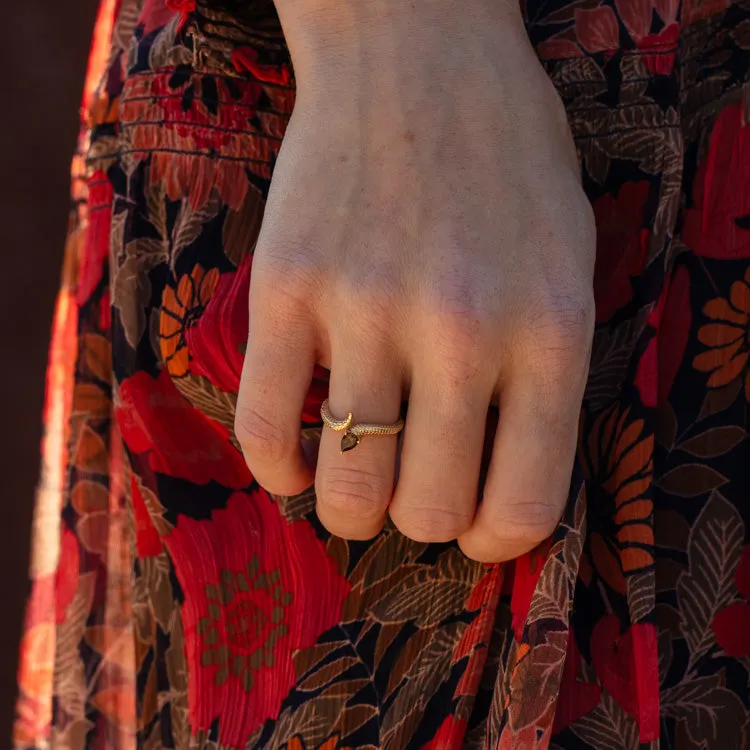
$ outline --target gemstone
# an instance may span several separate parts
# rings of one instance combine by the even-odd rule
[[[349,432],[344,434],[341,440],[341,453],[346,452],[353,449],[359,444],[360,438],[356,434]]]

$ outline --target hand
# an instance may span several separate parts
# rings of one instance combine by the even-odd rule
[[[456,539],[469,558],[489,562],[513,559],[551,534],[566,503],[593,331],[595,234],[591,208],[580,186],[578,164],[563,107],[527,41],[518,11],[502,4],[445,0],[420,5],[390,0],[342,3],[352,14],[306,33],[301,18],[277,2],[298,77],[297,101],[277,161],[254,259],[250,296],[250,333],[237,410],[236,430],[252,474],[273,494],[294,495],[315,482],[320,521],[333,533],[353,540],[376,536],[388,513],[397,527],[412,540],[442,542]],[[357,422],[389,423],[398,420],[402,399],[409,399],[396,487],[397,438],[366,436],[354,451],[340,453],[340,434],[324,428],[315,471],[306,461],[300,445],[300,414],[316,361],[330,370],[330,407],[340,418],[352,411]],[[499,405],[500,416],[481,502],[477,491],[489,404]]]

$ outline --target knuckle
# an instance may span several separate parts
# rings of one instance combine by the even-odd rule
[[[322,472],[322,476],[318,481],[317,491],[318,499],[326,505],[330,513],[338,514],[358,518],[365,522],[369,522],[381,517],[389,499],[390,491],[382,476],[361,469],[346,467],[329,467]]]
[[[430,341],[430,348],[439,361],[446,375],[462,382],[473,379],[478,375],[487,359],[486,354],[489,337],[487,333],[491,328],[488,312],[468,303],[462,308],[455,307],[449,310],[442,310],[433,316],[432,322],[433,326]]]
[[[546,347],[560,345],[575,350],[586,349],[593,334],[595,311],[592,295],[580,293],[556,294],[553,299],[544,300],[536,317],[534,326],[536,337]]]
[[[542,542],[554,533],[562,515],[563,509],[559,504],[537,501],[530,503],[519,503],[505,504],[493,514],[490,520],[490,527],[494,536],[500,540],[526,544],[531,548]]]
[[[275,244],[272,249],[264,248],[262,253],[256,253],[253,271],[255,278],[271,292],[276,303],[282,306],[292,307],[302,305],[310,296],[312,291],[319,286],[321,274],[313,254],[292,243]]]
[[[235,434],[245,456],[248,461],[261,461],[265,463],[277,463],[285,459],[290,453],[293,443],[280,427],[267,417],[252,406],[246,406],[237,410],[235,418]]]
[[[587,364],[587,356],[593,339],[595,315],[593,295],[576,294],[564,295],[558,294],[552,299],[546,300],[539,305],[533,316],[530,316],[530,324],[527,329],[526,346],[528,363],[533,370],[546,375],[555,377],[582,370]],[[570,383],[566,379],[565,386]]]
[[[448,509],[430,507],[432,508],[411,508],[395,513],[391,513],[392,520],[401,533],[410,539],[417,542],[430,542],[439,543],[452,541],[457,538],[471,526],[472,516]]]
[[[341,305],[340,311],[355,324],[358,334],[362,339],[375,345],[387,342],[392,336],[394,309],[398,309],[398,295],[386,285],[365,284],[358,288],[347,284],[342,293],[337,295]]]

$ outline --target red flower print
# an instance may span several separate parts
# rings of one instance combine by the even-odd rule
[[[717,642],[728,656],[735,658],[742,658],[750,655],[750,600],[750,555],[750,545],[746,545],[743,550],[735,574],[735,581],[738,592],[743,596],[746,601],[735,601],[717,613],[712,622],[712,626]]]
[[[79,546],[75,534],[66,527],[61,534],[59,563],[56,575],[56,599],[55,604],[56,620],[58,624],[65,621],[67,609],[74,597],[78,587],[79,577]]]
[[[750,655],[750,602],[735,602],[718,612],[711,623],[717,642],[728,656],[735,658],[741,658]]]
[[[43,622],[51,622],[52,618],[59,624],[65,621],[67,609],[75,597],[79,581],[80,557],[79,545],[75,534],[67,528],[63,528],[60,539],[60,547],[56,570],[34,579],[26,611],[25,626],[28,630]]]
[[[421,746],[420,750],[447,750],[461,747],[466,730],[467,721],[464,719],[457,720],[454,715],[449,715],[443,721],[435,736],[427,743]]]
[[[190,355],[186,340],[186,332],[202,315],[219,281],[219,270],[214,268],[206,272],[199,263],[189,274],[185,274],[180,278],[176,289],[166,285],[163,295],[160,319],[159,340],[162,357],[172,377],[182,377],[189,373]]]
[[[680,29],[678,24],[672,23],[657,34],[649,35],[637,39],[637,47],[643,53],[642,58],[647,68],[652,75],[669,75],[674,67],[677,45]]]
[[[551,59],[561,59],[577,57],[581,57],[585,54],[579,45],[569,39],[562,37],[553,37],[538,44],[535,51],[542,60]]]
[[[636,624],[631,626],[623,636],[620,631],[620,623],[616,615],[605,615],[593,628],[590,645],[592,662],[602,686],[626,712],[635,717],[639,725],[641,743],[652,741],[659,737],[659,686],[657,641],[655,627],[651,624]]]
[[[248,300],[252,259],[249,255],[242,262],[236,271],[222,274],[215,285],[215,289],[202,314],[185,332],[185,340],[192,356],[191,372],[205,377],[221,390],[234,393],[238,391],[249,327]]]
[[[665,27],[668,27],[676,21],[678,11],[680,4],[680,0],[654,0],[653,4]]]
[[[192,358],[190,365],[191,372],[205,377],[217,387],[227,392],[237,393],[239,386],[249,329],[248,299],[252,261],[252,257],[248,256],[241,263],[237,270],[220,275],[214,292],[196,323],[185,329],[185,342]],[[317,424],[321,422],[320,407],[328,395],[328,371],[316,365],[303,410],[302,419],[303,424]]]
[[[501,590],[503,567],[493,564],[474,587],[465,604],[466,611],[479,611],[463,634],[453,653],[452,661],[456,662],[468,655],[469,659],[465,669],[454,692],[454,696],[467,695],[474,695],[484,667],[488,645],[494,623],[494,617]]]
[[[625,27],[633,40],[637,42],[648,35],[651,27],[653,7],[654,5],[653,0],[615,0],[615,6]]]
[[[252,477],[240,453],[229,441],[229,434],[226,428],[210,419],[190,405],[176,389],[168,373],[163,370],[157,379],[142,370],[123,382],[120,388],[120,405],[116,412],[117,420],[124,442],[134,454],[148,454],[151,467],[155,471],[203,485],[213,480],[228,487],[239,489],[251,485]]]
[[[289,69],[287,65],[269,65],[257,64],[258,52],[254,48],[245,46],[234,50],[231,57],[233,65],[238,72],[249,72],[257,79],[267,82],[282,85],[288,85],[291,77]]]
[[[143,28],[143,38],[148,37],[152,32],[165,26],[171,20],[175,13],[175,9],[172,9],[162,2],[155,2],[151,0],[142,4],[140,14],[138,18],[137,24]]]
[[[750,161],[750,126],[744,122],[742,106],[738,104],[722,110],[715,122],[707,151],[700,163],[694,181],[692,206],[685,211],[682,238],[691,250],[700,256],[721,259],[740,259],[750,257],[750,182],[747,178],[747,166]]]
[[[511,602],[512,626],[516,640],[521,641],[533,595],[540,577],[551,546],[551,540],[548,539],[533,550],[523,555],[515,560],[513,584]]]
[[[679,34],[679,26],[675,23],[677,8],[676,0],[615,0],[615,5],[624,25],[634,42],[648,71],[653,75],[669,75],[674,67],[675,57]],[[658,34],[650,34],[655,6],[664,24],[664,28]]]
[[[134,473],[131,473],[130,487],[131,491],[131,500],[133,512],[133,522],[138,556],[142,558],[158,556],[163,550],[160,535],[151,518],[139,484]]]
[[[601,6],[594,9],[575,9],[575,27],[578,40],[582,47],[591,53],[604,52],[612,52],[618,49],[620,45],[619,38],[619,25],[615,14],[610,6]]]
[[[595,201],[593,206],[597,229],[597,253],[594,284],[597,322],[605,322],[630,301],[633,291],[630,278],[643,272],[650,234],[644,227],[644,214],[650,186],[646,181],[628,182],[621,187],[617,196],[605,195]]]
[[[99,325],[101,330],[107,332],[111,327],[111,299],[109,289],[107,289],[102,295],[99,306]]]
[[[165,188],[167,197],[173,201],[185,199],[193,210],[203,207],[215,188],[221,199],[235,211],[240,211],[249,189],[248,166],[270,179],[269,163],[278,149],[277,143],[265,138],[256,138],[247,133],[248,121],[255,116],[255,107],[262,91],[262,85],[256,81],[236,80],[231,91],[220,77],[191,74],[175,84],[170,73],[151,77],[131,79],[126,85],[121,112],[121,122],[128,125],[127,134],[133,160],[145,160],[150,153],[150,184]]]
[[[658,403],[662,404],[667,400],[679,368],[682,363],[690,332],[692,317],[690,302],[690,274],[684,266],[680,266],[674,274],[663,293],[665,300],[658,327],[657,339],[658,343],[658,388],[657,393]]]
[[[568,634],[567,651],[565,665],[557,702],[553,727],[553,733],[557,733],[591,711],[598,705],[601,695],[601,689],[597,684],[586,682],[580,679],[582,660],[575,636],[571,627]]]
[[[82,246],[76,293],[78,304],[83,305],[88,300],[103,278],[104,265],[109,253],[111,214],[112,216],[113,188],[105,173],[99,169],[88,178],[88,226],[85,231],[85,241]]]
[[[80,552],[75,534],[64,527],[61,533],[59,554],[56,573],[35,578],[26,612],[25,632],[20,645],[20,656],[17,676],[19,691],[16,720],[13,731],[15,740],[25,746],[37,745],[40,737],[49,737],[49,728],[52,718],[56,641],[56,625],[65,622],[67,610],[73,600],[78,589]]]
[[[694,357],[693,365],[696,370],[711,373],[707,381],[707,388],[721,388],[741,377],[744,381],[746,398],[750,402],[750,370],[747,363],[750,358],[750,269],[748,269],[743,280],[734,282],[731,287],[729,298],[716,298],[707,302],[703,309],[704,314],[712,321],[699,328],[698,338],[701,343],[710,348]]]
[[[275,717],[295,679],[292,652],[312,646],[320,634],[338,622],[349,587],[307,521],[285,522],[275,502],[261,489],[251,494],[235,493],[228,502],[226,509],[214,511],[206,522],[180,515],[176,526],[165,540],[186,598],[182,609],[189,673],[189,709],[193,731],[207,731],[218,718],[221,746],[242,748],[250,734],[267,719]]]
[[[194,11],[196,6],[195,0],[165,0],[166,7],[172,10],[184,13],[189,13]]]
[[[651,408],[666,402],[683,359],[689,337],[692,319],[692,313],[690,305],[690,278],[688,270],[683,266],[679,266],[672,277],[667,280],[658,303],[649,316],[647,323],[656,329],[656,335],[650,340],[637,368],[635,382],[644,405]]]
[[[353,750],[350,748],[339,745],[339,735],[334,735],[326,740],[315,748],[315,750]],[[303,740],[299,737],[293,737],[289,742],[282,746],[279,750],[310,750],[306,746]]]

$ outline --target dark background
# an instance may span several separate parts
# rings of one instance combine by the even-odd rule
[[[45,364],[55,294],[59,277],[68,216],[69,165],[77,137],[78,114],[97,0],[0,0],[2,32],[0,39],[0,261],[0,437],[1,474],[0,613],[0,746],[8,747],[14,701],[18,643],[27,588],[27,570],[34,489],[37,479]]]

